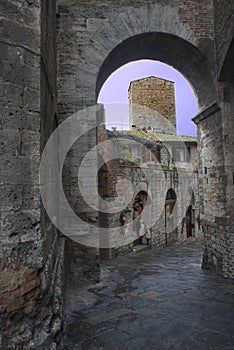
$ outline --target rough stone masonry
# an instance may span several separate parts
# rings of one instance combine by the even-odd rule
[[[101,87],[110,74],[124,64],[137,59],[155,59],[173,66],[189,80],[197,96],[200,111],[194,120],[198,126],[199,164],[199,186],[201,213],[201,223],[206,241],[205,267],[217,271],[226,277],[234,278],[234,233],[233,229],[234,183],[234,156],[233,149],[234,113],[233,24],[233,0],[143,0],[113,1],[109,0],[89,1],[65,0],[5,0],[0,3],[1,20],[0,51],[1,116],[0,123],[1,140],[0,145],[0,243],[1,279],[0,288],[1,330],[0,347],[16,349],[62,349],[62,328],[64,316],[64,290],[67,278],[83,278],[88,276],[93,279],[98,279],[98,250],[79,246],[68,240],[52,225],[43,208],[40,198],[39,168],[41,153],[52,131],[71,114],[96,103]],[[80,210],[75,181],[77,163],[96,142],[94,132],[91,138],[86,137],[83,147],[74,145],[64,167],[64,184],[66,195],[76,212]],[[98,226],[98,213],[87,209],[81,214]],[[83,119],[79,122],[81,128],[87,120]]]

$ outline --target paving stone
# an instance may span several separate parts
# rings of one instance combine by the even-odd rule
[[[94,305],[85,304],[85,309],[66,321],[66,333],[65,346],[69,349],[101,349],[106,350],[121,349],[141,349],[147,350],[158,349],[193,350],[234,349],[234,328],[233,324],[234,310],[234,282],[203,271],[201,267],[202,248],[200,242],[192,242],[182,245],[175,245],[162,249],[153,249],[135,254],[131,253],[111,261],[103,262],[101,268],[106,272],[101,274],[103,279],[93,288],[89,287],[89,291],[97,301]],[[66,306],[71,314],[74,303]]]

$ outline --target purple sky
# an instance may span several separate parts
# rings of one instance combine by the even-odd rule
[[[151,76],[155,76],[161,78],[170,80],[175,82],[176,119],[177,123],[177,133],[180,135],[185,135],[196,136],[196,126],[190,119],[198,113],[198,106],[196,97],[191,86],[181,73],[180,73],[172,67],[158,61],[146,60],[141,60],[126,64],[111,74],[103,86],[99,95],[98,102],[105,104],[107,125],[110,125],[110,121],[125,124],[127,120],[126,121],[127,108],[123,106],[128,104],[128,88],[131,81]],[[122,104],[117,107],[117,116],[114,117],[113,106],[107,104],[120,103]]]

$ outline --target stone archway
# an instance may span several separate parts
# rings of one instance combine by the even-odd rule
[[[200,109],[210,104],[216,100],[215,75],[215,51],[213,38],[208,31],[212,31],[211,18],[209,18],[209,26],[207,26],[207,13],[205,23],[195,25],[186,14],[191,12],[191,4],[187,3],[180,7],[175,6],[173,1],[166,4],[154,3],[145,0],[136,2],[129,1],[119,4],[107,1],[89,4],[83,1],[78,3],[71,0],[59,0],[58,41],[59,87],[59,112],[62,119],[73,112],[96,103],[99,92],[103,84],[110,74],[125,63],[143,58],[157,60],[171,65],[185,76],[190,82],[193,87],[198,98]]]
[[[177,36],[168,33],[150,32],[130,37],[122,42],[113,49],[105,59],[99,71],[96,86],[96,100],[97,98],[102,86],[108,77],[117,69],[123,65],[132,61],[143,59],[157,60],[172,66],[183,74],[191,84],[197,97],[200,109],[202,109],[212,103],[216,98],[216,90],[214,82],[214,76],[208,60],[204,54],[196,47],[187,41]]]
[[[200,6],[196,6],[199,22],[188,16],[195,5],[190,2],[182,2],[177,6],[173,0],[162,4],[139,0],[134,2],[128,1],[120,4],[110,1],[89,2],[85,1],[75,2],[71,0],[60,0],[58,7],[59,18],[58,23],[58,77],[59,85],[58,89],[59,117],[60,121],[69,115],[79,110],[96,103],[98,94],[104,82],[112,72],[125,63],[143,58],[158,60],[171,65],[185,76],[190,82],[197,96],[200,111],[205,110],[205,119],[213,110],[206,109],[214,102],[218,101],[216,68],[217,64],[217,58],[215,48],[215,42],[216,36],[214,22],[213,2],[210,2],[210,10],[205,13]],[[80,121],[81,128],[86,119]],[[90,148],[96,144],[97,140],[93,140],[93,144]],[[200,151],[204,148],[204,144],[200,145]],[[220,117],[217,113],[217,122]],[[83,155],[79,152],[81,159]]]

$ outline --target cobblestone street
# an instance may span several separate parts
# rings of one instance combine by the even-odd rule
[[[132,253],[114,260],[102,263],[101,274],[101,282],[95,285],[74,286],[69,289],[67,300],[67,327],[64,348],[70,350],[80,349],[85,350],[128,350],[136,349],[146,350],[155,349],[162,350],[166,349],[191,350],[229,350],[234,349],[234,283],[230,281],[201,270],[202,249],[199,242],[190,242],[182,245],[175,245],[162,249],[154,249],[136,253]]]

